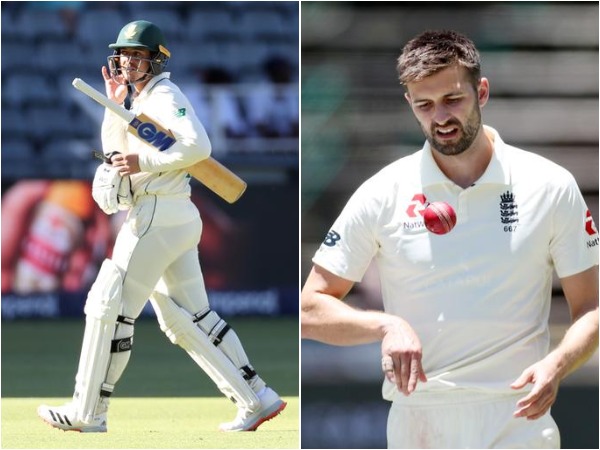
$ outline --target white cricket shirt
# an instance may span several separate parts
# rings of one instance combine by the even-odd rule
[[[598,234],[575,180],[567,170],[540,156],[505,144],[494,129],[485,127],[494,140],[494,154],[485,172],[477,182],[465,189],[455,184],[441,172],[434,160],[428,143],[419,151],[390,164],[364,183],[352,196],[313,258],[314,263],[343,278],[359,282],[373,257],[379,269],[385,311],[403,317],[415,329],[423,346],[423,365],[429,381],[418,385],[418,390],[462,388],[499,392],[511,392],[510,385],[526,367],[544,357],[549,351],[549,316],[553,267],[561,278],[578,273],[598,264]],[[456,227],[447,235],[434,235],[425,228],[422,216],[425,202],[444,201],[453,206],[457,215]],[[385,380],[384,397],[391,400],[396,387]]]
[[[107,109],[102,126],[102,141],[104,154],[114,151],[125,153],[138,153],[141,172],[130,176],[134,197],[145,194],[168,195],[190,195],[189,176],[184,169],[210,156],[211,145],[205,129],[198,119],[189,100],[169,78],[170,73],[164,73],[152,78],[134,100],[131,110],[135,115],[142,113],[157,121],[174,134],[176,142],[168,148],[160,150],[127,132],[127,123]],[[148,138],[153,138],[151,131]]]

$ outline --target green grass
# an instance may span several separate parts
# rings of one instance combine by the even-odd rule
[[[111,402],[107,433],[88,433],[66,432],[54,429],[36,417],[36,408],[41,403],[57,405],[69,400],[65,398],[16,398],[4,399],[2,403],[2,448],[26,448],[30,449],[47,448],[76,449],[101,448],[208,448],[212,449],[227,448],[299,448],[299,435],[298,431],[299,409],[298,397],[283,397],[288,403],[287,408],[277,417],[263,424],[256,432],[244,433],[225,433],[217,431],[218,424],[232,419],[235,415],[235,407],[225,398],[203,397],[199,398],[118,398]]]
[[[256,433],[223,433],[216,431],[219,423],[235,417],[235,408],[218,390],[213,383],[182,349],[170,343],[153,319],[137,320],[131,360],[113,395],[109,415],[109,432],[100,434],[65,433],[50,428],[37,417],[36,408],[41,403],[58,405],[68,400],[72,394],[84,325],[83,320],[2,322],[2,448],[299,448],[299,410],[298,319],[227,318],[238,334],[253,365],[264,380],[288,401],[288,407],[281,415],[261,426]]]

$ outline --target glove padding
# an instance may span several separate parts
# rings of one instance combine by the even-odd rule
[[[97,168],[92,186],[92,196],[101,209],[107,214],[113,214],[120,210],[129,209],[133,204],[133,196],[131,190],[131,183],[128,175],[124,177],[119,174],[119,169],[104,163]]]

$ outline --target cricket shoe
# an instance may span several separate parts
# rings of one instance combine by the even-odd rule
[[[76,419],[76,412],[70,403],[63,406],[56,407],[52,407],[45,405],[38,406],[37,412],[41,419],[53,427],[66,431],[89,432],[107,432],[107,413],[95,415],[89,424]]]
[[[239,409],[236,417],[232,422],[222,423],[219,428],[220,431],[234,432],[241,431],[254,431],[263,423],[273,418],[283,411],[287,405],[278,395],[275,391],[268,387],[266,387],[257,395],[260,401],[260,405],[256,410]]]

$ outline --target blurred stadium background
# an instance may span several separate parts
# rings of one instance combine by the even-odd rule
[[[494,126],[508,143],[542,154],[573,172],[598,225],[598,2],[309,2],[301,2],[302,105],[301,278],[305,280],[311,265],[311,258],[353,190],[383,166],[422,147],[424,138],[404,99],[395,69],[396,59],[407,40],[428,28],[451,28],[465,33],[475,41],[482,54],[483,75],[490,79],[491,97],[483,112],[484,122]],[[386,448],[385,432],[388,404],[381,399],[380,347],[376,344],[342,349],[304,340],[301,345],[302,399],[302,448]],[[563,382],[553,412],[561,430],[563,448],[598,448],[598,352],[586,365]],[[349,296],[350,303],[365,308],[382,308],[375,275],[371,271]],[[554,286],[551,319],[553,344],[559,340],[570,320],[568,310],[558,283]]]
[[[89,189],[98,161],[91,158],[91,149],[101,149],[100,127],[104,109],[70,86],[76,76],[104,92],[101,67],[107,64],[108,44],[114,42],[120,29],[131,20],[146,19],[162,28],[172,55],[167,71],[190,99],[213,143],[213,156],[248,181],[248,190],[236,204],[229,205],[193,179],[192,199],[201,211],[204,230],[199,252],[212,307],[225,318],[241,317],[232,321],[242,330],[239,337],[255,350],[248,353],[267,364],[265,377],[276,388],[282,378],[281,395],[298,395],[298,246],[299,94],[298,3],[281,1],[253,2],[110,2],[53,2],[2,2],[1,29],[2,51],[1,81],[2,85],[2,353],[2,396],[69,396],[72,388],[78,352],[69,355],[67,372],[54,380],[50,390],[34,393],[27,382],[36,353],[35,340],[56,341],[55,349],[70,339],[80,345],[83,328],[83,304],[102,260],[110,255],[116,233],[124,218],[124,212],[108,217],[93,203]],[[159,331],[155,320],[141,321],[136,343]],[[270,329],[272,345],[259,345],[260,331]],[[64,328],[78,331],[74,337],[59,332]],[[158,350],[148,358],[162,359]],[[177,388],[179,396],[193,391]],[[151,308],[144,310],[143,317],[153,315]],[[177,364],[188,364],[184,354]],[[169,364],[164,370],[178,370]]]

